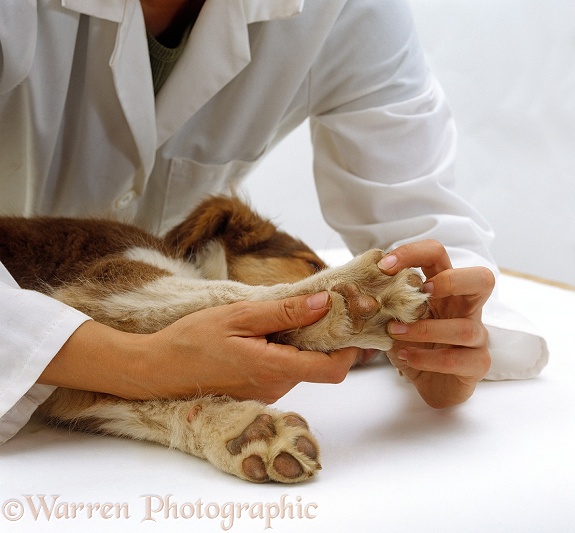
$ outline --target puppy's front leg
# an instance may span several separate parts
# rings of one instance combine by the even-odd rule
[[[88,277],[76,283],[62,287],[51,293],[54,297],[84,312],[96,320],[121,330],[142,333],[151,333],[161,329],[190,313],[211,307],[242,301],[267,301],[328,290],[331,296],[332,306],[328,314],[315,324],[273,336],[274,341],[294,345],[302,349],[329,351],[348,346],[388,350],[393,342],[384,329],[391,318],[409,323],[421,317],[427,310],[427,296],[421,292],[422,281],[419,275],[409,270],[403,271],[394,276],[385,276],[376,265],[384,253],[379,250],[372,250],[357,257],[344,266],[325,270],[296,283],[270,286],[249,286],[234,281],[190,279],[159,270],[150,273],[149,278],[135,284],[132,271],[137,265],[122,260],[112,269],[113,275]]]
[[[89,271],[80,279],[57,288],[50,293],[51,296],[83,312],[97,321],[120,330],[135,333],[152,333],[165,327],[188,314],[204,309],[225,304],[254,299],[254,288],[240,283],[224,280],[207,280],[181,276],[160,268],[144,263],[119,257],[115,257],[98,263],[97,270]]]

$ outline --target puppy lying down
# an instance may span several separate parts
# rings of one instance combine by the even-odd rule
[[[407,269],[390,278],[376,267],[384,252],[372,249],[340,267],[330,269],[310,249],[257,215],[236,198],[212,197],[200,204],[188,217],[161,240],[132,226],[104,220],[51,218],[0,218],[0,259],[23,288],[41,291],[89,315],[95,320],[124,331],[139,333],[156,332],[187,314],[210,307],[241,301],[266,301],[329,290],[332,304],[329,313],[316,324],[279,334],[268,340],[308,350],[330,351],[351,346],[388,350],[393,343],[386,333],[386,324],[391,318],[409,323],[422,316],[427,309],[419,275]],[[321,468],[319,447],[304,418],[295,413],[282,413],[256,401],[236,401],[230,398],[209,396],[178,400],[132,401],[101,393],[58,388],[38,410],[44,420],[84,430],[157,442],[206,459],[221,470],[253,482],[277,481],[292,483],[310,478]]]

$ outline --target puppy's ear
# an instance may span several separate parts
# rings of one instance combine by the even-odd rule
[[[245,252],[270,239],[276,232],[275,226],[255,213],[244,203],[236,197],[214,196],[202,201],[185,220],[165,235],[163,243],[181,257],[188,257],[199,251],[209,242],[217,239],[221,241],[227,250],[237,254]]]

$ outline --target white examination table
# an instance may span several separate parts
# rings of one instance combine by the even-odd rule
[[[575,363],[570,342],[575,295],[573,291],[506,275],[500,281],[501,297],[533,321],[547,338],[551,354],[549,365],[538,378],[529,381],[481,382],[473,398],[461,407],[438,411],[425,406],[413,388],[401,380],[390,365],[378,364],[352,371],[342,385],[299,385],[276,405],[305,415],[323,446],[323,471],[311,482],[293,486],[274,484],[254,485],[219,472],[206,462],[162,446],[46,428],[33,421],[0,449],[0,532],[82,531],[161,532],[195,531],[280,532],[438,532],[442,533],[501,532],[575,532]]]

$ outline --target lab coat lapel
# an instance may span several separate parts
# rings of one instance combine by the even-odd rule
[[[110,62],[117,94],[136,145],[141,165],[137,170],[134,182],[134,188],[139,194],[144,190],[146,181],[152,170],[155,161],[156,141],[154,95],[144,19],[138,2],[127,0],[125,13],[118,30],[115,47]]]
[[[156,99],[158,146],[162,144],[172,135],[195,113],[246,66],[251,60],[247,24],[242,0],[207,0],[191,33],[185,50]]]
[[[156,139],[154,97],[144,19],[138,0],[62,0],[62,6],[73,11],[97,18],[114,22],[118,24],[114,49],[110,59],[110,65],[117,95],[134,141],[139,163],[134,179],[133,188],[137,193],[142,193],[155,161]]]

